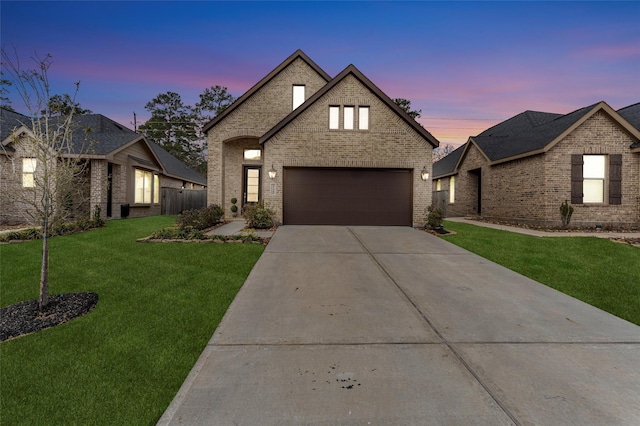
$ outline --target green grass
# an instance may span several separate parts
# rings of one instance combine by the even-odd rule
[[[51,238],[50,294],[89,291],[99,294],[99,301],[93,312],[69,323],[0,344],[0,420],[2,424],[46,425],[71,424],[119,424],[134,425],[155,424],[178,390],[264,248],[254,244],[175,243],[136,243],[135,240],[173,223],[173,216],[112,221],[104,228],[80,234]],[[0,246],[0,301],[2,306],[37,298],[41,241]]]
[[[517,272],[640,326],[640,249],[594,237],[549,237],[541,238],[465,224],[445,221],[445,229],[457,232],[458,234],[442,237],[448,241]]]

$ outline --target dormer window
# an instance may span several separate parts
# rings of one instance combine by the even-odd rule
[[[292,109],[294,110],[299,106],[304,103],[305,99],[305,86],[303,85],[293,85],[293,100]]]

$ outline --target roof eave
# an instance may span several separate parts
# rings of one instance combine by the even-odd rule
[[[252,87],[220,114],[207,123],[203,128],[203,132],[206,133],[259,90],[261,88],[298,58],[300,58],[309,64],[325,81],[329,82],[332,78],[300,49],[298,49],[284,61]]]

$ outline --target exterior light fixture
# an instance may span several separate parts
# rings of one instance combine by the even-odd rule
[[[429,173],[426,168],[426,166],[424,166],[421,172],[421,178],[423,181],[427,181],[429,178]]]
[[[272,166],[270,170],[268,171],[268,175],[270,179],[274,179],[276,176],[277,172],[274,168],[272,163]]]

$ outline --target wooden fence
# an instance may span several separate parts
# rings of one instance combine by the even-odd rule
[[[161,188],[161,215],[176,215],[185,210],[196,209],[206,207],[207,203],[207,193],[206,189],[201,190],[166,188]]]
[[[445,217],[447,216],[447,210],[449,198],[449,190],[445,190],[441,191],[432,191],[432,202],[435,207],[441,209]]]

